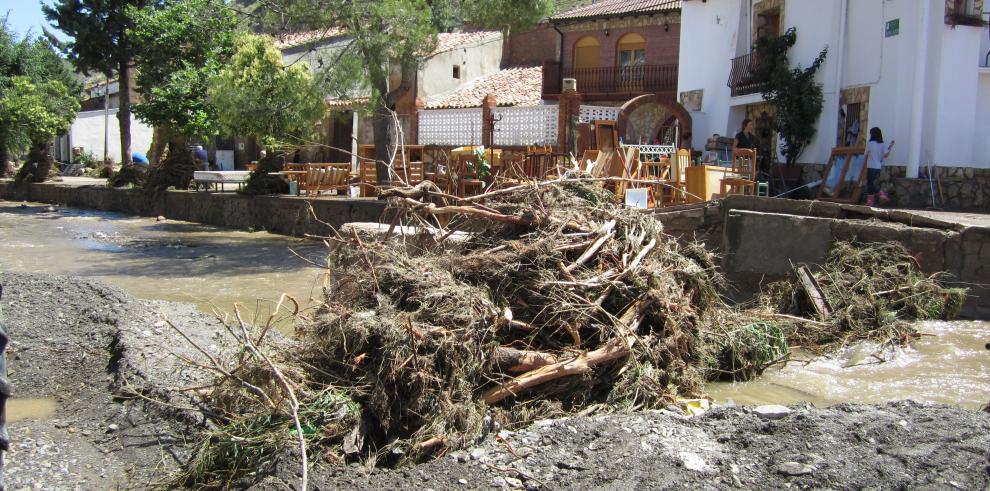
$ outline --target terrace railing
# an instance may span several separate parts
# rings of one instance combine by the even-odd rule
[[[668,91],[676,91],[678,76],[678,64],[650,65],[640,65],[620,67],[572,68],[562,69],[558,63],[552,62],[544,64],[543,94],[560,94],[562,78],[576,78],[578,91],[584,94],[631,94]]]
[[[728,82],[727,84],[731,91],[733,97],[751,94],[760,92],[764,83],[757,74],[757,69],[759,60],[755,53],[750,53],[733,59]]]

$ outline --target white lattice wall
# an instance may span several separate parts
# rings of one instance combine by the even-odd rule
[[[542,105],[540,106],[516,107],[502,107],[493,109],[493,116],[497,120],[495,124],[494,143],[497,146],[556,145],[558,130],[558,105]]]
[[[619,107],[582,105],[580,108],[579,117],[580,121],[583,122],[589,123],[595,120],[616,120],[620,109]]]
[[[441,109],[427,110],[419,112],[419,127],[418,144],[425,145],[461,146],[476,145],[482,145],[482,108],[469,108],[467,109]]]

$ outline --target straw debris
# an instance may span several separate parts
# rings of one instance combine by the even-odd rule
[[[466,199],[446,196],[430,183],[384,193],[411,223],[429,224],[437,234],[380,241],[337,238],[329,259],[331,279],[319,310],[298,326],[298,338],[292,348],[266,351],[257,333],[242,335],[267,356],[248,349],[211,395],[222,423],[205,439],[183,485],[228,486],[240,471],[284,457],[285,449],[298,448],[294,427],[302,426],[311,461],[334,463],[361,460],[382,466],[419,461],[471,444],[489,431],[528,423],[535,419],[610,410],[664,408],[683,398],[702,396],[706,379],[747,379],[786,359],[790,346],[829,346],[861,337],[907,339],[901,319],[948,317],[958,312],[965,292],[942,287],[939,278],[921,275],[903,249],[890,244],[868,245],[838,244],[817,275],[836,311],[830,319],[812,319],[797,282],[777,283],[750,305],[730,307],[721,295],[727,285],[716,269],[716,258],[700,244],[682,245],[663,233],[661,224],[650,215],[621,207],[597,184],[577,181],[524,185]],[[271,393],[269,404],[250,390],[246,382]],[[465,240],[448,240],[450,229],[470,232]],[[289,394],[297,398],[298,418],[293,419]]]

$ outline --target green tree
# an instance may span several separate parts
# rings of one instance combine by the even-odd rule
[[[14,148],[29,148],[28,157],[17,176],[18,181],[28,180],[36,182],[47,180],[54,163],[50,150],[52,138],[67,131],[80,107],[78,99],[71,94],[63,83],[57,80],[34,82],[27,76],[15,76],[10,79],[9,84],[4,87],[3,95],[0,99],[0,125],[11,128],[4,131],[9,145]]]
[[[764,82],[761,96],[776,110],[772,126],[781,138],[781,150],[788,165],[793,166],[816,134],[816,124],[821,114],[824,104],[822,85],[816,82],[814,78],[827,56],[827,48],[823,49],[809,67],[803,69],[800,65],[791,69],[787,53],[796,42],[796,29],[792,27],[779,37],[758,39],[754,46],[758,61],[755,76]]]
[[[356,2],[348,0],[267,0],[251,11],[262,27],[292,31],[315,29],[324,32],[347,32],[349,39],[327,60],[322,79],[328,93],[337,98],[353,98],[368,95],[374,130],[375,158],[378,162],[380,180],[389,178],[383,163],[388,160],[389,146],[396,140],[393,112],[397,101],[412,88],[419,60],[435,48],[438,31],[464,24],[482,27],[519,28],[537,21],[550,11],[550,0],[382,0],[371,2]]]
[[[136,116],[156,129],[149,156],[153,166],[146,185],[155,189],[165,189],[171,186],[186,188],[191,180],[195,165],[187,149],[188,139],[205,139],[219,134],[218,110],[208,95],[208,81],[218,74],[233,54],[237,32],[237,16],[219,0],[173,0],[160,7],[130,8],[128,13],[134,25],[127,33],[137,47],[134,58],[137,70],[136,81],[143,100],[132,107]],[[168,157],[159,163],[166,144]]]
[[[270,191],[277,182],[267,173],[281,168],[276,152],[295,145],[292,141],[308,138],[314,133],[316,123],[324,117],[326,110],[323,95],[306,63],[283,66],[281,52],[276,49],[271,38],[263,35],[244,34],[237,39],[235,53],[222,70],[210,80],[208,94],[217,110],[218,120],[222,130],[228,133],[255,137],[266,149],[269,155],[252,175],[248,187],[248,192],[263,193]]]
[[[136,47],[127,31],[134,26],[127,12],[127,6],[142,7],[161,3],[153,0],[58,0],[52,5],[42,5],[43,10],[48,20],[71,39],[65,46],[65,52],[80,72],[88,73],[99,72],[110,78],[116,73],[118,79],[120,104],[117,116],[119,121],[121,148],[121,162],[126,165],[131,162],[131,143],[130,126],[131,68]]]
[[[4,176],[9,176],[12,170],[7,164],[12,154],[29,150],[27,162],[22,168],[22,179],[26,177],[38,181],[46,179],[53,163],[49,150],[52,138],[67,130],[79,108],[78,98],[80,85],[47,40],[26,36],[18,41],[5,22],[0,25],[0,162]]]

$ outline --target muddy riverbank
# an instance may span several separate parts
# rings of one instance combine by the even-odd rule
[[[632,487],[721,489],[730,486],[757,489],[779,488],[789,484],[804,487],[916,487],[982,489],[989,485],[990,414],[943,406],[896,402],[888,405],[838,406],[824,410],[798,404],[780,420],[763,419],[747,408],[720,408],[694,420],[658,411],[540,422],[522,431],[490,435],[471,450],[451,454],[421,466],[367,474],[361,468],[320,466],[314,469],[313,481],[323,488],[390,489],[457,489],[523,487],[539,489],[615,489]],[[188,456],[201,422],[192,398],[173,391],[203,384],[205,374],[179,361],[174,354],[196,359],[198,355],[160,320],[163,313],[218,357],[228,349],[217,323],[191,305],[139,300],[97,281],[71,277],[4,272],[0,277],[4,285],[3,318],[11,334],[10,371],[16,398],[53,402],[55,414],[24,414],[10,425],[12,445],[5,470],[8,488],[79,489],[148,488],[179,468]],[[298,484],[297,468],[288,458],[277,466],[278,474],[258,484],[260,488],[284,489]],[[134,397],[135,392],[165,404]]]
[[[201,418],[192,406],[195,401],[173,390],[202,384],[208,375],[179,361],[175,355],[202,361],[203,357],[160,322],[165,314],[202,345],[220,356],[227,348],[216,321],[196,309],[194,305],[136,300],[118,289],[92,280],[52,275],[2,272],[0,282],[3,286],[2,319],[12,339],[8,349],[8,374],[13,387],[12,412],[16,419],[8,424],[12,449],[5,457],[6,489],[105,489],[150,487],[185,462]]]

